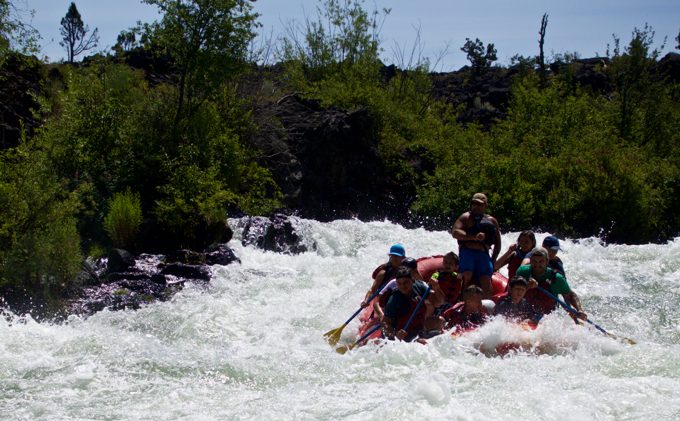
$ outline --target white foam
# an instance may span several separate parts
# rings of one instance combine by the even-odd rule
[[[390,244],[401,241],[410,256],[441,254],[457,248],[449,233],[407,229],[387,222],[336,221],[329,223],[301,220],[304,234],[313,238],[318,250],[293,257],[240,246],[238,231],[231,245],[244,263],[215,268],[216,277],[207,291],[189,286],[169,302],[153,304],[137,311],[103,312],[87,319],[71,318],[67,324],[59,325],[0,320],[0,416],[4,419],[52,418],[59,419],[403,419],[444,417],[458,419],[671,419],[680,412],[680,402],[673,397],[680,388],[680,312],[677,305],[680,241],[648,246],[607,246],[594,239],[562,240],[562,254],[570,285],[578,292],[591,319],[613,333],[638,340],[635,346],[611,339],[589,325],[577,326],[561,310],[546,318],[536,330],[524,330],[498,319],[460,338],[442,334],[425,345],[391,342],[359,348],[340,356],[323,340],[322,333],[341,325],[356,309],[370,283],[371,270],[385,260]],[[515,341],[529,346],[500,358],[493,351],[498,344]],[[340,345],[356,340],[357,324],[354,320],[344,330]],[[504,235],[504,246],[515,240],[517,232]]]

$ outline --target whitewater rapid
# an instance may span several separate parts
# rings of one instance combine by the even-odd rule
[[[340,326],[357,308],[369,285],[372,270],[385,260],[389,245],[400,241],[413,258],[458,250],[449,233],[406,228],[387,222],[337,221],[326,223],[300,219],[299,233],[314,250],[294,257],[241,246],[239,228],[230,244],[243,263],[214,267],[215,276],[208,289],[190,285],[168,302],[151,304],[137,311],[101,312],[88,318],[73,317],[63,324],[40,323],[21,317],[0,318],[0,419],[107,419],[334,420],[434,419],[439,417],[468,420],[579,420],[680,419],[680,238],[666,244],[634,246],[605,245],[596,239],[562,240],[562,256],[571,286],[580,296],[585,310],[596,323],[618,335],[636,340],[636,346],[611,339],[590,327],[578,327],[561,311],[548,316],[536,331],[526,333],[497,319],[473,333],[453,340],[448,334],[433,339],[427,346],[397,342],[366,346],[340,356],[323,340],[322,333]],[[508,338],[540,344],[543,353],[522,352],[501,358],[483,350]],[[341,344],[356,340],[356,321],[345,328]],[[504,248],[516,239],[517,232],[503,235]]]

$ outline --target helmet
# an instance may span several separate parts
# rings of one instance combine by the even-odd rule
[[[411,257],[407,257],[401,262],[401,266],[403,266],[413,269],[417,268],[417,260]]]
[[[398,243],[393,245],[390,248],[389,255],[393,255],[401,257],[405,257],[406,253],[405,252],[404,246]]]

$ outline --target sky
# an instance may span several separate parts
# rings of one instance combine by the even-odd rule
[[[468,63],[465,53],[460,50],[467,38],[478,38],[485,43],[494,43],[498,53],[498,62],[508,64],[512,56],[519,54],[526,56],[538,55],[538,33],[542,15],[548,12],[549,18],[544,49],[548,59],[557,54],[577,52],[582,58],[605,54],[608,44],[613,44],[612,34],[617,34],[623,46],[629,41],[634,28],[643,28],[647,22],[655,31],[655,47],[660,47],[665,36],[668,40],[662,54],[672,51],[677,44],[675,39],[680,29],[680,0],[442,0],[366,0],[364,6],[367,10],[391,8],[385,19],[381,31],[383,62],[404,67],[412,50],[430,59],[432,71],[453,71]],[[155,7],[143,3],[139,0],[75,0],[84,22],[91,29],[98,28],[100,41],[96,51],[110,51],[120,31],[134,26],[137,21],[150,22],[159,18]],[[315,18],[319,0],[256,0],[254,9],[260,16],[262,39],[284,35],[291,22],[303,23],[306,18]],[[65,15],[71,0],[14,0],[15,4],[26,6],[36,12],[31,23],[41,34],[42,56],[52,61],[64,60],[66,55],[60,44],[60,20]]]

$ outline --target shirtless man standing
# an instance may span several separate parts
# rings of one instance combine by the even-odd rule
[[[499,224],[495,218],[485,213],[489,203],[484,193],[475,193],[472,198],[470,211],[464,213],[457,219],[452,228],[452,236],[458,241],[460,261],[459,269],[463,277],[463,289],[477,281],[484,292],[484,298],[489,298],[493,295],[491,279],[496,259],[501,249],[501,236]],[[493,249],[490,257],[489,249]]]

